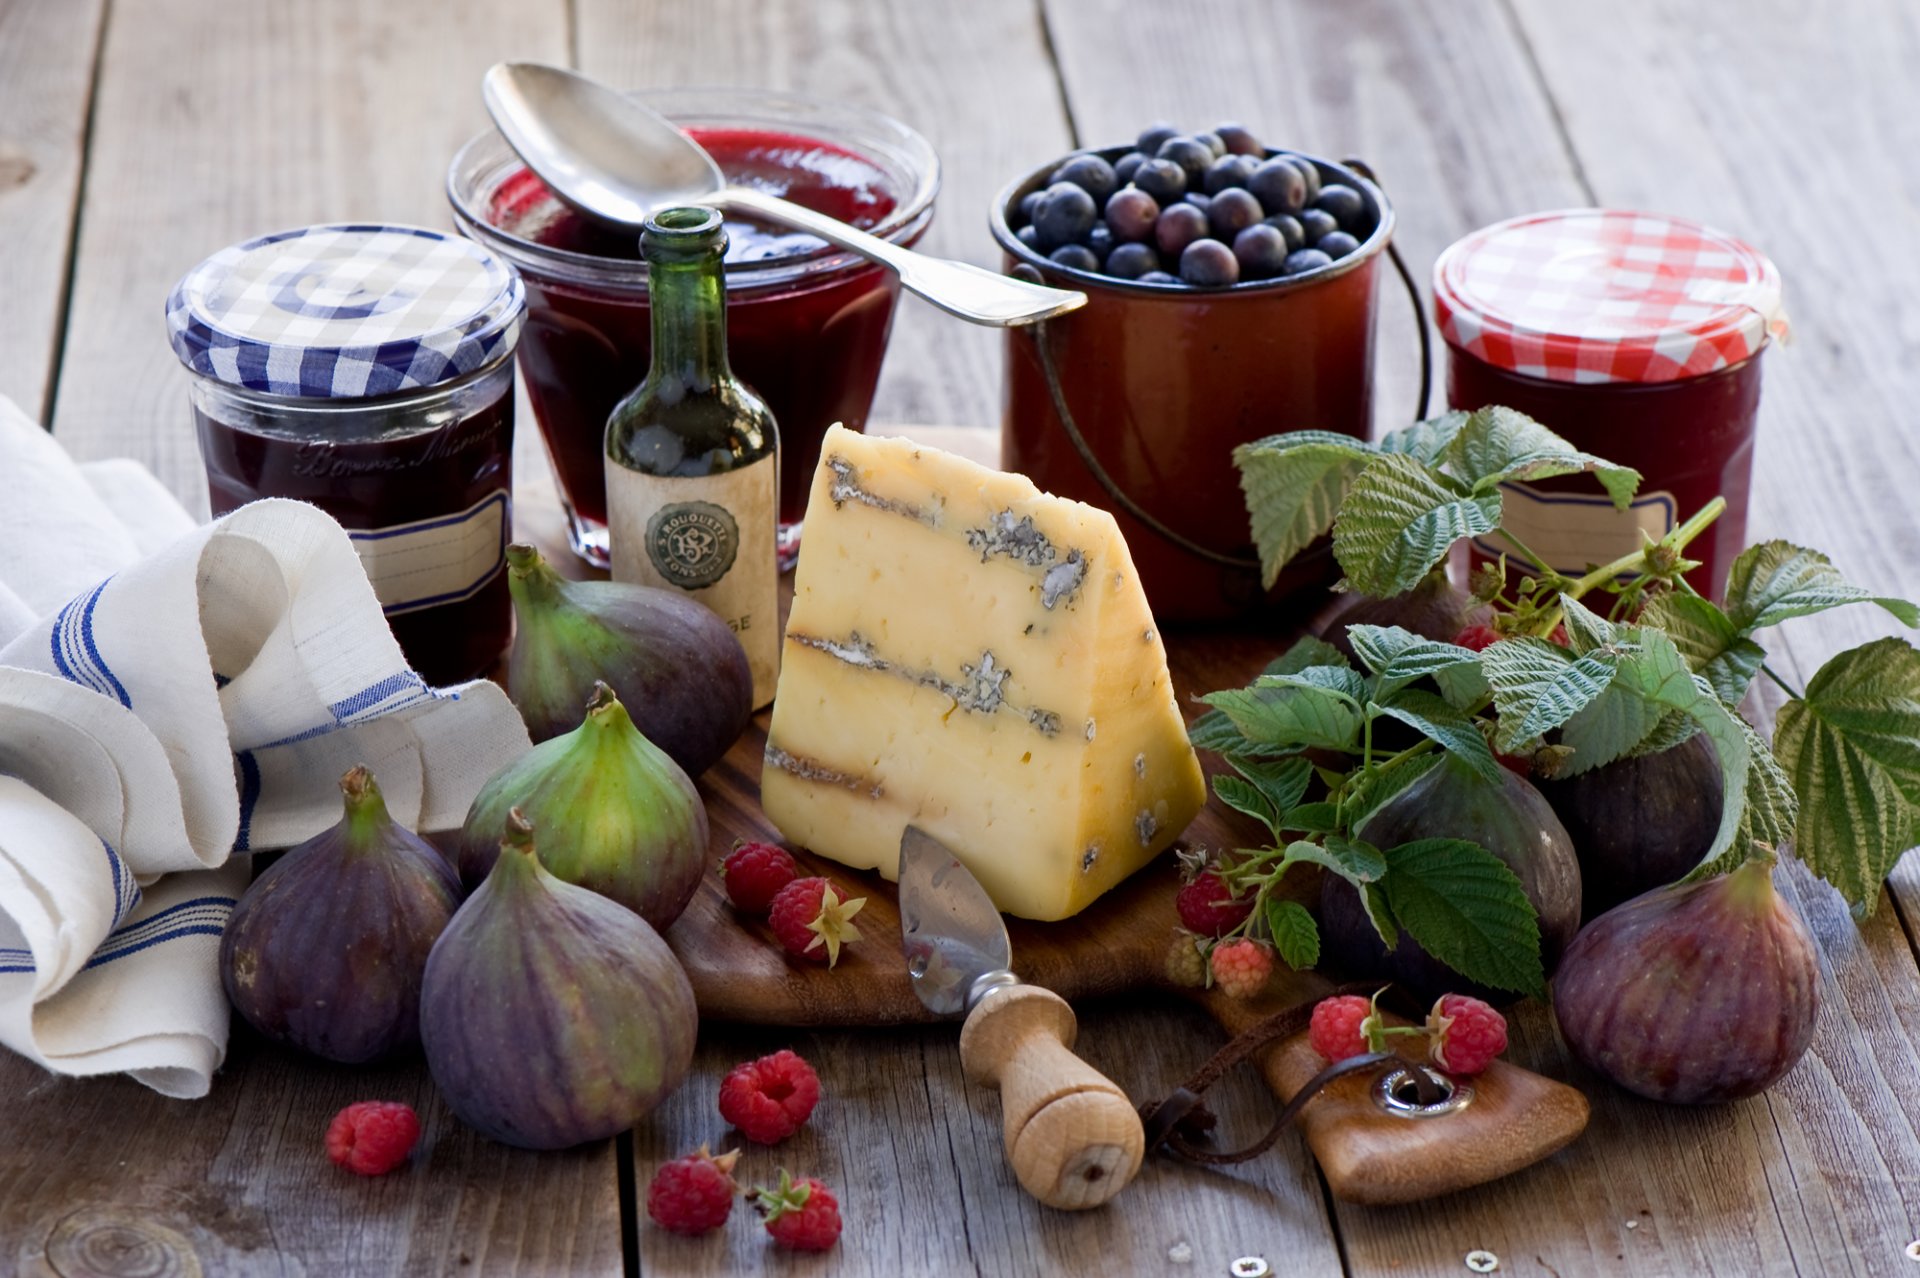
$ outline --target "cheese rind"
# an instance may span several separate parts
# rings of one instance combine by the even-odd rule
[[[762,809],[789,840],[848,865],[896,877],[900,836],[916,823],[954,849],[1002,910],[1044,921],[1071,916],[1172,844],[1205,801],[1204,781],[1174,699],[1163,648],[1119,528],[1106,511],[1043,494],[1029,482],[905,440],[866,437],[837,427],[828,432],[811,494],[762,780]]]

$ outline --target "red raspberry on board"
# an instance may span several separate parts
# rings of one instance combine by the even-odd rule
[[[736,846],[721,863],[721,874],[729,898],[738,910],[750,916],[761,917],[768,913],[773,898],[781,889],[800,877],[799,867],[789,852],[778,845],[761,842],[743,842]]]
[[[1454,645],[1478,652],[1483,651],[1500,640],[1502,636],[1489,625],[1484,623],[1474,623],[1463,628],[1453,639]]]
[[[1231,997],[1243,999],[1252,997],[1261,991],[1272,972],[1274,961],[1271,948],[1256,940],[1245,938],[1216,946],[1212,953],[1210,963],[1213,982]]]
[[[842,1232],[842,1223],[837,1200],[825,1184],[811,1176],[797,1182],[782,1168],[778,1189],[757,1188],[755,1207],[762,1214],[768,1232],[778,1244],[794,1250],[822,1251],[832,1247]]]
[[[1309,1031],[1309,1041],[1314,1050],[1332,1064],[1371,1051],[1364,1023],[1374,1014],[1370,1000],[1357,994],[1322,999],[1312,1010]]]
[[[719,1094],[718,1105],[721,1116],[754,1143],[770,1145],[790,1137],[805,1123],[820,1099],[820,1083],[815,1070],[802,1058],[791,1050],[784,1050],[737,1066],[724,1077]]]
[[[1500,1013],[1484,1002],[1464,995],[1446,993],[1436,1002],[1426,1021],[1429,1058],[1442,1069],[1456,1074],[1476,1074],[1482,1072],[1507,1046],[1506,1022]]]
[[[364,1101],[344,1107],[331,1121],[325,1135],[326,1152],[332,1163],[364,1176],[378,1176],[393,1170],[406,1161],[420,1134],[419,1120],[412,1107],[400,1102]]]
[[[1176,906],[1183,925],[1197,935],[1216,937],[1231,931],[1245,921],[1253,907],[1252,896],[1236,898],[1214,869],[1200,871],[1195,878],[1180,889],[1176,898]]]
[[[704,1144],[697,1151],[662,1164],[651,1181],[647,1193],[647,1214],[661,1227],[675,1234],[699,1235],[720,1227],[728,1219],[737,1189],[731,1174],[741,1154],[735,1149],[714,1157]]]
[[[865,898],[844,899],[824,877],[796,879],[777,892],[770,905],[769,923],[782,945],[792,954],[814,962],[825,962],[831,967],[836,964],[842,944],[858,941],[862,936],[851,920],[865,904]]]

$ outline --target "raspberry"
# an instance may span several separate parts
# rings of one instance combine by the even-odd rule
[[[1214,869],[1200,871],[1192,881],[1181,888],[1176,897],[1176,906],[1184,926],[1196,934],[1214,937],[1221,936],[1239,926],[1250,914],[1253,906],[1252,897],[1236,898]]]
[[[777,845],[761,842],[744,842],[737,845],[722,862],[721,873],[728,896],[738,910],[750,916],[763,917],[768,913],[773,898],[780,890],[800,876],[799,867],[790,853]]]
[[[737,1066],[724,1077],[717,1102],[721,1116],[751,1141],[769,1146],[789,1137],[805,1123],[819,1100],[820,1086],[817,1074],[805,1060],[790,1050],[784,1050]]]
[[[334,1116],[325,1135],[325,1150],[331,1162],[364,1176],[378,1176],[393,1170],[406,1161],[420,1134],[419,1120],[412,1107],[400,1102],[364,1101],[347,1106]]]
[[[1549,641],[1564,648],[1570,648],[1571,642],[1568,632],[1564,623],[1559,623],[1549,637]]]
[[[1348,995],[1323,999],[1314,1008],[1310,1019],[1309,1042],[1315,1051],[1332,1064],[1370,1051],[1365,1023],[1374,1013],[1369,999],[1358,995]]]
[[[825,1183],[811,1177],[795,1182],[788,1172],[782,1168],[778,1189],[756,1188],[756,1209],[762,1213],[768,1233],[782,1246],[795,1250],[822,1251],[832,1247],[840,1236],[842,1224],[837,1201]]]
[[[1454,645],[1478,652],[1483,651],[1501,639],[1499,633],[1490,625],[1483,623],[1473,623],[1463,628],[1453,639]]]
[[[1213,982],[1232,998],[1252,998],[1263,988],[1273,969],[1273,954],[1265,944],[1248,937],[1217,946],[1212,953],[1210,963]]]
[[[825,961],[831,967],[835,965],[842,944],[859,940],[861,935],[851,921],[865,904],[865,898],[846,899],[837,893],[826,878],[812,877],[795,880],[778,891],[771,902],[769,922],[777,937],[790,953],[815,962]]]
[[[1456,1074],[1476,1074],[1482,1072],[1507,1046],[1506,1022],[1500,1013],[1480,1000],[1457,994],[1445,994],[1434,1004],[1426,1023],[1430,1059],[1442,1069]]]
[[[647,1191],[647,1213],[661,1227],[676,1234],[698,1235],[720,1227],[728,1219],[737,1189],[731,1173],[741,1153],[734,1149],[715,1158],[703,1144],[698,1151],[664,1163],[656,1172]]]
[[[1207,965],[1200,938],[1187,931],[1176,929],[1164,959],[1164,971],[1167,979],[1175,985],[1186,988],[1200,988],[1206,983]]]

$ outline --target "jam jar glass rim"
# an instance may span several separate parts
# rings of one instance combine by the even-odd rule
[[[849,149],[899,179],[894,208],[870,232],[899,245],[911,245],[928,226],[941,182],[940,161],[926,138],[900,120],[864,106],[797,93],[719,86],[626,91],[683,126],[776,129]],[[645,295],[646,262],[581,253],[524,239],[493,224],[484,215],[484,201],[510,174],[526,167],[497,129],[476,134],[456,152],[447,172],[446,191],[459,231],[539,278]],[[726,265],[729,291],[776,289],[876,267],[858,254],[823,247],[808,253]]]

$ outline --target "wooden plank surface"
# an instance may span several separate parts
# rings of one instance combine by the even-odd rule
[[[89,99],[104,0],[5,0],[0,3],[0,246],[0,394],[12,398],[35,420],[44,418],[64,311],[74,212],[79,191]]]

